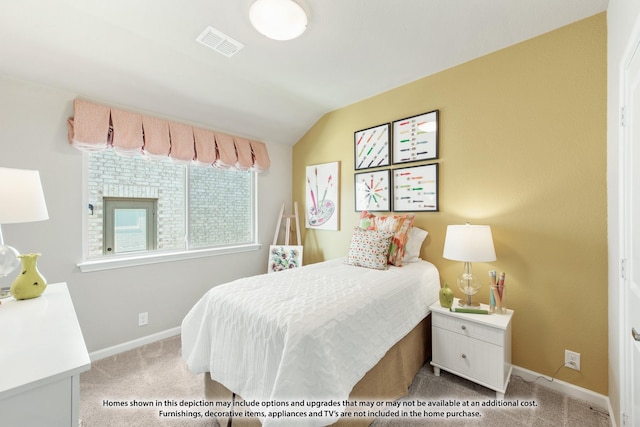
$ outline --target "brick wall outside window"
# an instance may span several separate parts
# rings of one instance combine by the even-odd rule
[[[111,149],[89,154],[88,201],[93,207],[93,213],[88,212],[88,259],[103,255],[103,197],[157,199],[157,250],[186,250],[185,233],[187,219],[189,226],[189,248],[193,249],[251,242],[253,229],[252,176],[249,172],[216,169],[211,167],[189,166],[190,188],[186,191],[186,166],[167,160],[148,160],[141,156],[126,157],[115,154]],[[187,218],[185,206],[187,194],[190,212]]]

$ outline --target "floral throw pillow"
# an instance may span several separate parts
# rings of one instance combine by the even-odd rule
[[[365,229],[369,230],[388,231],[393,233],[389,248],[388,259],[389,263],[398,267],[402,266],[402,262],[405,251],[405,245],[409,235],[409,231],[413,224],[415,218],[415,214],[377,216],[367,211],[361,212],[359,227]]]
[[[367,230],[355,226],[349,248],[347,263],[352,265],[381,270],[388,270],[388,252],[392,233],[387,231]]]

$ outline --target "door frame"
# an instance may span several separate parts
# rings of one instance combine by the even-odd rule
[[[628,70],[636,55],[640,56],[640,16],[638,16],[630,36],[620,64],[620,94],[619,117],[619,132],[618,139],[620,144],[618,154],[618,184],[619,188],[618,213],[619,261],[620,262],[619,277],[620,292],[618,305],[619,310],[620,374],[620,402],[621,422],[624,427],[640,422],[640,414],[634,412],[633,391],[633,345],[629,338],[632,325],[629,316],[626,303],[629,295],[629,276],[628,271],[631,266],[629,260],[631,243],[628,232],[630,219],[627,214],[629,197],[631,190],[628,185],[631,162],[629,158],[630,147],[632,143],[631,136],[631,121],[627,118],[631,115],[629,111],[630,85],[631,81]]]

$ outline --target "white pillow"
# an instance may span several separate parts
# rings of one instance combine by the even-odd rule
[[[407,262],[409,263],[414,262],[418,262],[420,259],[420,253],[421,247],[428,234],[427,231],[414,226],[409,231],[408,235],[408,239],[405,245],[405,253],[403,259],[403,263]]]

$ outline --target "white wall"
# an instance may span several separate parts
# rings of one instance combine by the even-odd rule
[[[618,205],[619,201],[618,169],[620,116],[620,77],[621,63],[634,23],[640,13],[640,3],[636,0],[610,0],[607,13],[608,23],[608,156],[607,164],[608,186],[608,226],[609,248],[609,396],[617,426],[622,426],[621,411],[629,410],[625,406],[625,397],[621,389],[621,357],[622,339],[628,337],[629,331],[623,331],[620,316],[621,293],[619,277],[620,267],[620,241],[618,237],[619,217],[620,213]]]
[[[82,196],[82,153],[68,145],[66,120],[73,115],[72,100],[79,94],[0,76],[0,166],[39,170],[50,216],[48,221],[3,226],[5,242],[23,252],[40,252],[39,269],[50,283],[67,281],[88,349],[92,352],[179,326],[188,310],[208,288],[236,278],[266,272],[268,246],[271,242],[281,203],[286,201],[290,210],[292,165],[290,146],[268,143],[271,165],[270,171],[259,175],[259,240],[264,246],[258,251],[81,274],[76,265],[82,258],[82,216],[85,212]],[[149,312],[149,326],[137,327],[138,312]],[[0,284],[8,286],[13,277],[0,279]],[[189,117],[167,119],[188,122]]]

